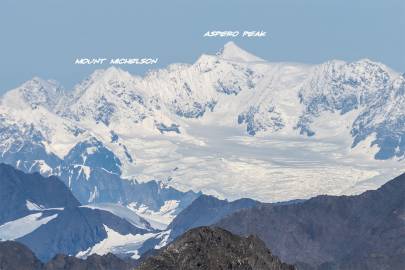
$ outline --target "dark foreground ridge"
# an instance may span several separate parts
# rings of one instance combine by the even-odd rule
[[[262,239],[275,255],[284,261],[296,265],[299,269],[308,270],[405,270],[405,173],[388,182],[377,190],[368,191],[356,196],[319,196],[298,204],[284,205],[274,205],[270,204],[243,210],[224,218],[215,225],[239,235],[256,235]]]
[[[245,270],[292,270],[296,267],[281,262],[277,257],[273,256],[262,241],[256,237],[252,236],[245,238],[234,235],[223,229],[212,227],[198,227],[187,232],[166,247],[159,251],[157,255],[148,258],[140,265],[139,270],[158,270],[162,269],[169,270],[182,270],[207,269],[211,270],[222,269]]]
[[[0,270],[42,270],[43,266],[41,262],[37,259],[31,250],[22,244],[12,241],[6,241],[4,242],[0,242]]]
[[[135,268],[135,262],[123,260],[112,254],[108,254],[103,256],[95,255],[91,255],[85,260],[65,255],[57,255],[52,260],[45,264],[36,258],[32,251],[22,244],[12,241],[0,242],[0,270],[192,270],[196,269],[201,270],[214,270],[218,269],[241,270],[295,270],[294,266],[283,263],[268,250],[263,242],[256,237],[252,236],[245,238],[234,235],[227,231],[219,228],[205,227],[198,227],[187,232],[176,240],[171,244],[156,253],[157,255],[146,258],[142,264],[137,268]]]

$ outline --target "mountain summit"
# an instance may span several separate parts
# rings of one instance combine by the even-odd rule
[[[222,49],[216,55],[226,60],[238,61],[245,62],[262,62],[266,61],[244,50],[239,47],[232,41],[226,43]]]
[[[34,108],[42,106],[49,110],[53,110],[60,100],[65,96],[65,92],[58,82],[51,80],[45,80],[38,77],[34,77],[34,78],[24,83],[24,84],[17,88],[9,91],[2,97],[1,102],[6,103],[8,106],[12,106],[17,109],[18,108],[22,109],[28,105]]]

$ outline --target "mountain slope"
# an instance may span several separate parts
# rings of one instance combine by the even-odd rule
[[[138,270],[161,269],[165,269],[169,270],[173,269],[231,269],[280,270],[295,269],[294,267],[283,263],[269,251],[261,240],[255,237],[242,238],[232,234],[222,229],[218,228],[200,227],[189,231],[171,244],[166,247],[156,255],[148,258],[139,266]]]
[[[298,204],[276,206],[272,205],[266,205],[251,209],[243,210],[221,220],[217,225],[240,235],[254,234],[264,240],[267,246],[271,247],[273,252],[283,260],[298,265],[302,269],[402,269],[405,264],[404,257],[405,240],[402,236],[405,232],[404,214],[405,210],[405,199],[403,195],[405,191],[405,175],[401,175],[387,183],[377,190],[369,191],[357,196],[320,196]]]
[[[170,239],[172,240],[190,229],[202,226],[208,226],[214,224],[224,217],[242,209],[250,208],[258,205],[259,202],[249,199],[242,199],[230,202],[224,200],[220,200],[212,196],[201,195],[201,196],[192,202],[188,207],[178,214],[174,220],[170,224],[167,229],[170,230]]]
[[[54,208],[67,208],[79,206],[80,204],[65,185],[55,177],[44,178],[39,173],[27,174],[17,170],[8,165],[0,164],[0,224],[26,216],[34,212]]]
[[[136,227],[127,221],[105,211],[82,208],[70,208],[58,213],[58,217],[43,225],[29,234],[15,240],[26,245],[43,261],[47,261],[59,253],[77,255],[81,257],[86,257],[94,253],[103,255],[109,252],[120,253],[129,257],[137,253],[136,250],[141,246],[142,242],[152,236],[154,231],[149,228],[145,229]],[[119,241],[118,236],[122,236],[124,241]],[[102,247],[98,248],[99,243],[103,243]],[[133,247],[124,247],[128,245]]]

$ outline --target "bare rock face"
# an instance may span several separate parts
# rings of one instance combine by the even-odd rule
[[[219,269],[248,270],[294,270],[294,266],[283,263],[269,251],[261,240],[254,236],[250,236],[246,238],[237,236],[223,229],[210,227],[198,227],[187,232],[162,250],[155,256],[149,257],[139,266],[138,270],[156,270],[160,269],[173,270],[183,270],[206,269],[214,270]]]

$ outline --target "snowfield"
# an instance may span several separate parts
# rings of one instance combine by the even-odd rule
[[[161,143],[157,140],[131,145],[137,154],[137,165],[132,173],[140,180],[157,179],[167,183],[181,190],[191,189],[222,198],[233,199],[247,197],[266,202],[274,202],[295,199],[307,198],[321,194],[339,195],[344,194],[357,194],[369,189],[375,189],[389,179],[403,172],[403,162],[394,160],[375,160],[372,155],[376,152],[365,142],[351,150],[350,134],[347,129],[338,134],[328,126],[319,134],[319,138],[296,135],[279,135],[255,137],[248,137],[234,132],[228,128],[193,124],[189,130],[190,134],[197,136],[204,144],[179,143],[173,140],[169,145],[167,140]],[[334,116],[330,115],[329,121],[332,125]],[[164,149],[158,152],[154,149]],[[172,149],[170,155],[166,153]]]
[[[107,237],[105,239],[91,247],[85,251],[78,252],[75,256],[79,258],[85,258],[93,254],[104,255],[110,253],[121,254],[125,254],[134,259],[139,259],[138,249],[140,248],[145,241],[151,238],[156,235],[152,233],[132,235],[132,234],[123,235],[104,225],[104,227],[107,233]]]

